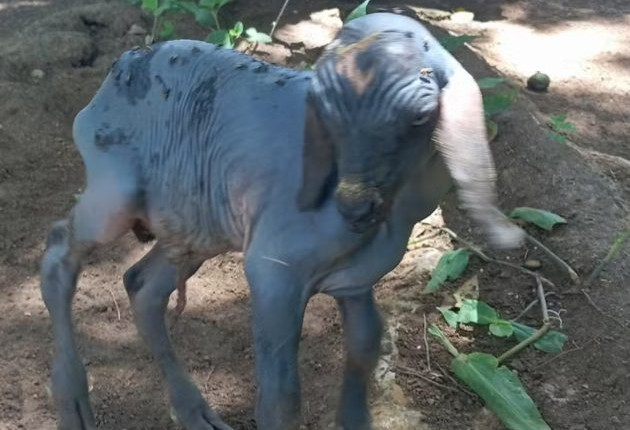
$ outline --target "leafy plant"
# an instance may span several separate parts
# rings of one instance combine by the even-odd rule
[[[477,84],[483,92],[483,98],[484,110],[486,118],[486,126],[489,143],[498,135],[498,124],[490,118],[492,115],[509,109],[514,102],[518,94],[518,90],[502,85],[507,83],[507,79],[500,77],[485,77],[477,80]]]
[[[516,218],[535,225],[538,227],[548,231],[551,231],[556,224],[565,224],[567,223],[566,219],[554,213],[544,210],[528,207],[516,207],[510,214],[510,218]]]
[[[575,132],[576,128],[574,124],[566,120],[566,115],[552,115],[550,119],[550,126],[551,128],[550,137],[556,141],[562,143],[566,142],[566,135]]]
[[[479,395],[484,401],[489,409],[493,411],[506,426],[509,430],[551,430],[542,417],[535,404],[528,394],[516,374],[505,366],[500,366],[497,358],[489,354],[477,352],[466,354],[460,353],[437,326],[433,324],[428,331],[440,341],[454,357],[451,363],[451,369],[455,375]]]
[[[515,101],[518,94],[518,90],[509,88],[510,89],[505,89],[491,93],[484,94],[483,99],[484,110],[487,117],[497,114],[510,108]]]
[[[566,335],[557,331],[551,330],[533,344],[534,347],[544,352],[550,353],[561,352],[563,349],[567,339]],[[532,327],[512,321],[511,323],[515,337],[520,343],[533,335],[535,331]]]
[[[347,23],[348,22],[352,20],[366,15],[367,13],[367,8],[370,1],[371,0],[365,0],[352,11],[350,13],[346,18],[345,22]]]
[[[501,77],[483,77],[485,78],[478,79],[477,82],[478,85],[481,90],[488,89],[492,89],[505,82],[506,82],[506,79]]]
[[[491,334],[497,337],[511,337],[513,334],[520,343],[534,334],[535,329],[526,325],[513,321],[502,319],[499,314],[494,308],[482,301],[474,299],[463,299],[453,307],[445,306],[437,308],[442,314],[449,326],[453,328],[458,328],[460,324],[468,324],[487,325]],[[567,338],[563,333],[551,330],[540,339],[533,344],[535,348],[545,352],[560,352],[563,348]]]
[[[230,28],[223,28],[220,19],[220,10],[233,0],[200,0],[196,1],[173,0],[129,0],[134,4],[141,4],[143,9],[151,13],[154,21],[151,34],[147,39],[147,44],[151,43],[158,37],[165,40],[175,37],[175,23],[165,18],[168,14],[179,13],[188,13],[192,15],[197,23],[211,31],[205,40],[231,49],[239,39],[243,38],[252,43],[268,43],[272,41],[270,36],[257,30],[253,27],[245,29],[242,22],[238,21]]]
[[[466,43],[470,42],[476,38],[476,36],[463,34],[465,35],[458,35],[460,36],[449,35],[438,39],[441,45],[449,52],[454,52],[461,47]]]
[[[455,280],[462,274],[468,265],[469,257],[469,253],[466,249],[462,249],[446,252],[440,259],[435,269],[433,270],[431,279],[425,288],[424,293],[431,293],[437,291],[437,290],[441,284],[448,280]]]

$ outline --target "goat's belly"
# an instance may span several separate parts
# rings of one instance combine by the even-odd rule
[[[170,254],[184,257],[191,254],[208,258],[219,253],[234,248],[232,241],[229,241],[220,221],[212,211],[213,203],[210,199],[195,194],[188,190],[170,191],[164,189],[147,195],[147,213],[150,229],[163,246],[169,249]]]

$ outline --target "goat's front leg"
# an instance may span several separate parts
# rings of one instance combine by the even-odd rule
[[[169,297],[174,290],[197,270],[202,262],[192,262],[186,267],[176,267],[167,259],[158,242],[149,253],[125,273],[124,281],[134,312],[137,327],[142,337],[157,360],[167,382],[170,400],[178,420],[186,430],[231,430],[208,405],[187,372],[177,358],[168,334],[164,315]]]
[[[300,388],[297,355],[305,308],[308,297],[304,297],[304,293],[300,284],[295,281],[289,268],[271,261],[261,260],[255,264],[246,262],[246,271],[252,294],[253,324],[256,358],[256,369],[258,384],[256,411],[257,425],[259,429],[270,430],[294,430],[300,427]]]
[[[382,321],[374,301],[373,293],[370,289],[369,293],[337,299],[342,314],[343,320],[346,350],[346,361],[340,407],[338,414],[338,422],[343,430],[367,430],[371,428],[370,417],[367,396],[369,380],[379,358],[382,333]]]

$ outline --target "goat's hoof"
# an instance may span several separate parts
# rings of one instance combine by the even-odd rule
[[[96,426],[93,412],[89,399],[87,379],[84,369],[78,360],[69,358],[60,358],[54,363],[52,371],[52,390],[53,398],[59,414],[59,428],[65,430],[96,430]]]
[[[65,430],[95,430],[97,429],[89,400],[87,398],[83,399],[79,399],[61,404],[58,401],[59,411],[59,428]]]
[[[199,404],[195,405],[187,406],[185,410],[182,408],[178,411],[173,408],[171,410],[171,418],[178,424],[187,430],[234,430],[224,422],[203,400]]]

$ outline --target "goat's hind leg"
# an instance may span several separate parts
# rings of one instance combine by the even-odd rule
[[[52,322],[55,350],[51,374],[52,384],[52,392],[58,414],[59,428],[66,430],[87,430],[96,428],[93,414],[89,401],[86,373],[77,350],[73,333],[71,305],[81,267],[81,260],[85,253],[97,245],[111,241],[122,234],[129,227],[129,214],[124,207],[112,205],[104,208],[98,193],[86,193],[72,211],[68,219],[55,223],[49,233],[41,268],[41,292]]]
[[[231,430],[208,405],[177,357],[167,331],[165,315],[169,297],[178,286],[182,284],[200,268],[202,260],[189,261],[183,265],[175,265],[169,260],[158,242],[151,251],[125,273],[124,281],[133,309],[138,330],[154,356],[157,360],[167,382],[171,404],[180,423],[186,430]]]

